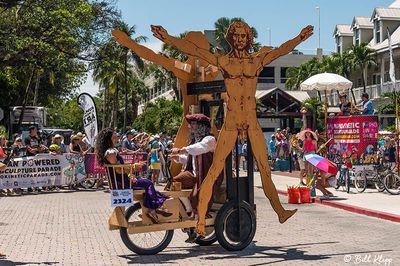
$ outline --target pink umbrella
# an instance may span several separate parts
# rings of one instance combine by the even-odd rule
[[[305,160],[307,161],[320,170],[324,171],[333,175],[336,175],[338,171],[336,165],[327,159],[316,154],[307,154],[309,155],[305,155]]]

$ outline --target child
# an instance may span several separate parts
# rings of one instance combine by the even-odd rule
[[[158,178],[160,171],[160,160],[159,156],[158,151],[160,147],[160,143],[157,141],[153,141],[151,145],[150,160],[152,172],[152,181],[154,184],[158,184]]]

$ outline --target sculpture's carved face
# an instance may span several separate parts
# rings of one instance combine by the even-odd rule
[[[237,27],[232,35],[233,43],[234,48],[240,50],[245,50],[248,45],[248,37],[247,32],[244,27],[240,26],[242,27]]]

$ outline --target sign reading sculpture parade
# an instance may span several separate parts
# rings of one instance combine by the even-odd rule
[[[96,137],[98,133],[97,118],[97,113],[95,104],[93,99],[89,94],[85,93],[81,93],[78,97],[78,104],[82,109],[84,111],[83,120],[84,127],[87,138],[92,147],[94,146],[95,137]]]
[[[355,159],[363,158],[365,162],[366,156],[374,154],[378,140],[378,120],[376,116],[353,116],[349,117],[337,117],[328,119],[327,126],[327,138],[334,138],[329,144],[329,154],[331,155],[350,156]]]
[[[0,173],[0,189],[21,188],[40,187],[66,185],[70,184],[75,181],[82,181],[86,176],[83,157],[71,154],[58,155],[42,154],[37,156],[17,158],[11,160],[5,170]]]

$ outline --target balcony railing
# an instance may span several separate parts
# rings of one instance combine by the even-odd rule
[[[393,92],[393,86],[391,82],[385,82],[384,84],[380,84],[370,85],[366,86],[366,92],[370,95],[370,99],[374,99],[378,98],[384,94],[388,92]],[[337,91],[331,91],[333,92],[327,94],[328,102],[330,106],[335,106],[339,105],[340,100]],[[356,102],[357,103],[361,102],[361,96],[363,92],[363,87],[359,87],[357,88],[353,88],[352,92],[353,91]],[[400,85],[398,81],[396,81],[396,90],[400,89]],[[321,92],[322,100],[326,99],[325,98],[325,94]],[[354,96],[350,95],[352,101],[353,101],[353,97]]]

